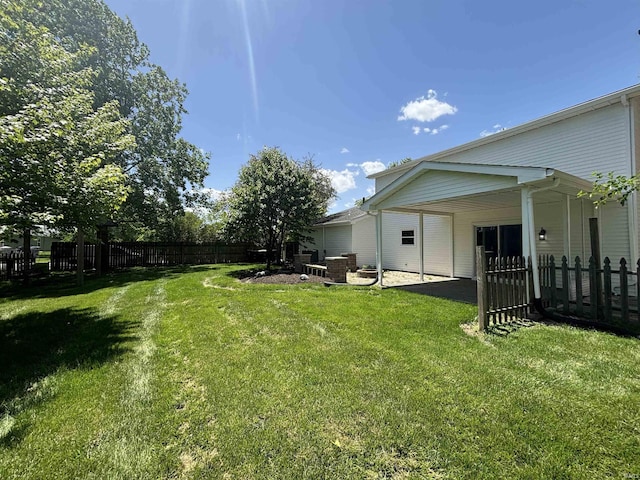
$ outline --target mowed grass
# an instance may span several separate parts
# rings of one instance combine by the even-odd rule
[[[8,296],[0,301],[0,479],[117,478],[265,478],[396,478],[640,478],[640,340],[560,326],[533,326],[514,329],[508,334],[468,335],[461,326],[475,317],[475,307],[393,289],[326,287],[311,284],[287,286],[240,283],[234,276],[240,266],[215,266],[176,270],[142,270],[89,280],[81,290],[69,284],[1,292]]]

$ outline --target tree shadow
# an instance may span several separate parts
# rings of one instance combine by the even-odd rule
[[[18,283],[5,283],[0,286],[0,298],[5,298],[13,300],[36,298],[54,298],[89,293],[104,288],[121,287],[133,283],[144,281],[151,281],[163,278],[174,278],[186,273],[190,273],[216,270],[221,267],[217,265],[198,265],[190,266],[183,266],[162,268],[158,267],[138,267],[125,270],[118,270],[99,277],[90,273],[85,275],[85,282],[83,286],[77,286],[75,273],[56,273],[42,279],[34,280],[28,287]]]
[[[31,312],[18,315],[9,320],[0,321],[0,420],[8,415],[15,415],[45,401],[54,394],[55,389],[47,378],[61,368],[76,369],[90,369],[119,357],[129,350],[123,343],[136,339],[135,332],[138,322],[125,321],[114,316],[104,317],[92,309],[74,309],[67,308],[48,312]],[[11,445],[20,441],[27,428],[22,422],[0,439],[0,444]]]

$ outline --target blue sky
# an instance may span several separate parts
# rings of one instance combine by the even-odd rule
[[[152,61],[162,66],[170,76],[186,83],[190,93],[186,104],[189,114],[184,117],[183,137],[212,154],[206,187],[218,192],[233,186],[240,166],[264,146],[278,146],[297,160],[311,154],[331,175],[340,194],[331,211],[352,207],[354,200],[370,194],[373,184],[365,175],[405,157],[417,158],[471,141],[499,129],[511,127],[640,82],[640,2],[633,0],[476,1],[360,0],[106,0],[116,13],[130,18],[141,40],[150,47]]]

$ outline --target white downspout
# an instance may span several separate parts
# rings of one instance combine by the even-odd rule
[[[637,228],[638,214],[637,193],[633,191],[627,202],[628,224],[628,233],[630,245],[630,266],[635,266],[638,258],[639,252]],[[635,120],[631,103],[627,97],[623,94],[622,103],[627,109],[628,113],[629,151],[630,157],[630,177],[637,174],[635,139]]]
[[[382,212],[381,210],[376,213],[376,263],[377,263],[376,267],[378,272],[379,284],[380,287],[383,287],[382,250]]]
[[[422,211],[419,214],[419,224],[418,228],[419,238],[419,278],[420,282],[424,282],[424,237],[424,221]]]
[[[531,253],[531,262],[533,275],[534,295],[534,299],[540,299],[541,297],[540,281],[538,273],[538,265],[537,254],[536,237],[534,221],[533,200],[533,194],[536,193],[558,187],[560,184],[560,179],[556,178],[552,185],[534,190],[529,190],[527,193],[528,219],[529,223],[529,245]]]
[[[376,247],[376,266],[379,284],[382,288],[382,211],[366,211],[367,214],[375,217],[375,225]]]

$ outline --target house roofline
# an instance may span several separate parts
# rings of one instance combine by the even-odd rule
[[[378,210],[377,206],[405,186],[408,182],[429,171],[434,170],[489,175],[494,175],[516,177],[518,185],[535,185],[544,180],[557,177],[577,188],[586,191],[590,191],[591,183],[573,175],[552,168],[529,166],[513,166],[459,163],[447,162],[429,162],[425,161],[406,172],[363,203],[360,208],[364,211]]]
[[[485,137],[471,141],[455,147],[428,155],[404,164],[369,175],[367,178],[374,179],[393,173],[408,171],[420,163],[426,161],[433,162],[446,157],[501,140],[552,124],[563,120],[581,115],[585,113],[607,107],[619,103],[626,104],[629,98],[640,96],[640,83],[579,104],[519,125]]]

